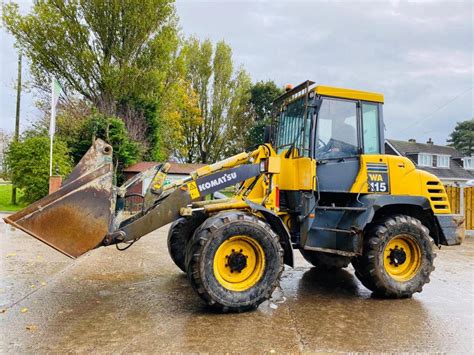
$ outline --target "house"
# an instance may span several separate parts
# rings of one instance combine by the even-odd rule
[[[167,181],[171,182],[182,179],[186,177],[193,171],[205,165],[206,164],[192,164],[172,162],[167,162],[171,165],[167,175]],[[137,174],[145,171],[150,168],[159,164],[161,164],[157,162],[140,162],[135,164],[124,169],[125,179],[128,180]],[[131,192],[139,193],[144,194],[146,188],[149,184],[150,181],[145,180],[144,183],[139,183],[132,188]]]
[[[439,145],[435,145],[431,138],[425,143],[418,143],[415,139],[411,139],[404,141],[389,139],[385,140],[385,150],[386,154],[404,156],[410,159],[416,164],[419,169],[429,172],[435,175],[446,185],[453,185],[460,186],[466,184],[467,181],[474,179],[474,157],[467,157],[462,154],[452,147]]]

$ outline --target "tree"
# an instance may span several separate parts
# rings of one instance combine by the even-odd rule
[[[75,102],[69,102],[67,106],[63,105],[60,112],[56,118],[56,130],[55,139],[58,139],[67,146],[69,156],[76,165],[90,147],[96,138],[101,138],[110,144],[113,149],[113,160],[116,170],[116,176],[120,183],[122,179],[122,169],[135,163],[139,159],[142,154],[143,148],[140,144],[132,140],[129,135],[123,121],[116,117],[110,117],[99,113],[94,109],[84,104],[83,100]],[[40,120],[35,122],[30,129],[24,132],[23,136],[27,138],[39,136],[47,136],[49,132],[49,119],[44,117]]]
[[[248,98],[245,94],[249,87],[250,80],[247,74],[241,69],[234,73],[231,48],[223,41],[217,43],[214,48],[211,42],[207,40],[201,42],[195,38],[190,38],[185,44],[181,52],[181,56],[184,60],[185,70],[185,79],[197,95],[198,106],[201,112],[202,122],[192,129],[190,141],[193,145],[190,159],[204,163],[213,162],[225,156],[234,149],[229,138],[234,138],[233,132],[235,133],[237,129],[233,120],[239,116],[242,123],[242,107],[247,104]]]
[[[246,142],[248,146],[252,146],[263,143],[264,137],[264,126],[271,124],[271,118],[272,104],[274,100],[283,94],[283,90],[277,87],[273,81],[267,81],[265,82],[261,81],[254,84],[250,91],[251,97],[249,110],[253,111],[253,124],[248,133]]]
[[[164,117],[163,121],[168,123],[166,127],[162,127],[167,131],[164,135],[164,145],[169,153],[169,155],[174,157],[181,161],[188,163],[192,163],[196,161],[199,155],[197,147],[197,142],[195,133],[197,129],[203,122],[198,103],[198,96],[191,86],[186,80],[182,79],[178,83],[174,92],[174,99],[173,104],[166,109],[164,113]]]
[[[454,130],[450,135],[450,138],[447,140],[449,144],[459,151],[468,156],[472,156],[474,153],[474,117],[473,119],[464,121],[462,122],[458,122]]]
[[[113,160],[116,171],[116,179],[119,183],[123,181],[122,169],[135,163],[140,155],[140,150],[138,144],[132,141],[129,137],[123,121],[114,117],[110,117],[100,114],[94,114],[89,119],[85,120],[83,124],[78,130],[76,139],[69,143],[70,152],[76,165],[90,147],[93,141],[97,138],[101,138],[111,145],[113,149]]]
[[[251,97],[250,102],[255,113],[255,119],[258,121],[267,119],[271,113],[273,101],[277,98],[284,93],[284,90],[278,87],[272,80],[265,81],[267,82],[261,81],[255,83],[251,89]]]
[[[240,69],[236,77],[232,96],[228,112],[228,127],[226,137],[227,144],[225,146],[224,153],[226,156],[236,154],[245,150],[248,146],[248,141],[247,137],[252,127],[253,123],[252,113],[250,106],[252,82],[250,77],[244,69]]]
[[[23,200],[29,203],[37,200],[47,195],[49,187],[49,136],[40,136],[29,135],[18,141],[12,141],[6,155],[6,161],[11,173],[12,183],[24,191]],[[68,149],[65,143],[58,139],[54,141],[53,166],[55,170],[57,169],[58,174],[64,176],[70,173],[72,166],[72,162],[68,154]]]
[[[2,6],[3,22],[8,30],[14,35],[19,45],[30,60],[30,66],[35,87],[49,92],[50,75],[55,75],[69,98],[78,94],[93,105],[104,115],[122,117],[128,129],[136,123],[146,127],[135,132],[142,134],[138,138],[143,141],[149,140],[150,158],[160,153],[158,146],[160,110],[169,94],[169,90],[175,80],[175,62],[179,41],[175,11],[173,0],[115,0],[107,1],[85,0],[36,0],[30,14],[22,15],[15,3],[9,3]]]
[[[82,128],[86,121],[89,120],[94,113],[94,108],[84,100],[74,99],[66,101],[61,100],[57,107],[56,124],[55,136],[60,138],[69,147],[79,140],[79,135]],[[40,101],[36,103],[39,105],[39,109],[45,113],[40,118],[33,122],[30,129],[24,133],[34,135],[49,135],[50,115],[49,111],[50,107],[50,103]]]

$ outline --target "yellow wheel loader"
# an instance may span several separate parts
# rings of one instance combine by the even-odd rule
[[[112,147],[101,140],[97,140],[57,191],[4,220],[74,259],[96,247],[114,245],[124,249],[154,230],[170,223],[168,246],[171,257],[177,266],[186,273],[193,288],[206,303],[222,311],[243,311],[253,309],[269,298],[278,284],[285,265],[293,266],[293,251],[298,248],[306,260],[318,268],[342,268],[352,263],[358,278],[366,287],[382,297],[401,298],[420,292],[434,269],[434,246],[460,244],[464,236],[463,217],[452,214],[444,187],[436,176],[420,170],[407,158],[384,154],[383,98],[381,94],[323,86],[306,81],[279,97],[274,104],[273,125],[266,130],[266,142],[252,150],[198,169],[179,182],[166,183],[167,164],[158,165],[136,176],[120,187],[113,187]],[[236,191],[232,197],[223,199],[208,198],[223,189],[235,185]],[[148,182],[144,194],[131,193],[133,185]],[[130,213],[128,201],[139,198],[140,210]]]

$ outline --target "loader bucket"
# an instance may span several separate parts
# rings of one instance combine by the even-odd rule
[[[75,258],[101,245],[104,238],[108,233],[114,211],[115,199],[113,192],[113,176],[112,147],[103,141],[98,139],[83,157],[65,181],[59,190],[39,200],[20,211],[3,219],[8,223],[38,239],[70,257]]]

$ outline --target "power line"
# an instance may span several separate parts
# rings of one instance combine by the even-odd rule
[[[440,106],[434,111],[421,120],[416,121],[412,124],[405,127],[401,130],[396,131],[399,133],[406,131],[406,130],[427,120],[433,116],[435,114],[447,106],[451,103],[471,90],[472,90],[472,86],[466,90],[457,95],[442,105]]]

